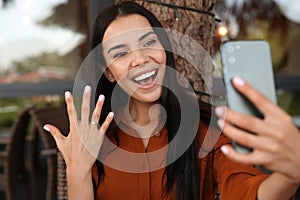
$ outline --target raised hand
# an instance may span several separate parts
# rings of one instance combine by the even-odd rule
[[[76,168],[82,170],[82,172],[90,171],[97,157],[102,144],[104,135],[108,128],[113,118],[113,113],[109,113],[104,123],[100,127],[98,124],[104,100],[104,96],[100,95],[96,105],[95,109],[92,114],[91,123],[89,120],[90,110],[91,86],[86,86],[84,90],[81,111],[81,118],[79,121],[71,93],[67,91],[65,94],[65,101],[66,101],[70,127],[70,131],[67,137],[63,136],[58,128],[52,125],[48,124],[44,125],[44,129],[50,132],[54,138],[58,147],[62,154],[65,160],[66,164],[68,168]]]
[[[216,108],[216,113],[220,118],[218,122],[220,127],[223,128],[223,133],[233,140],[254,150],[251,153],[245,154],[239,154],[229,145],[224,146],[220,149],[231,159],[246,164],[260,164],[273,171],[284,175],[293,181],[300,182],[300,132],[294,124],[290,116],[283,110],[273,103],[243,80],[239,78],[234,78],[233,83],[236,89],[251,101],[261,112],[264,116],[264,119],[260,119],[255,117],[242,114],[233,111],[228,108],[220,107]],[[243,129],[236,128],[238,127]]]

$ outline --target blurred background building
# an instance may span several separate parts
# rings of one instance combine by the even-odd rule
[[[52,95],[62,95],[64,90],[72,88],[72,82],[84,58],[88,55],[91,29],[98,12],[108,5],[115,2],[111,0],[56,0],[46,1],[24,0],[1,0],[0,5],[0,98],[0,105],[4,107],[3,99],[11,98]],[[270,43],[279,96],[279,103],[293,115],[299,115],[299,92],[300,58],[298,54],[300,46],[300,15],[300,4],[293,0],[205,0],[200,5],[199,1],[191,0],[187,1],[178,1],[175,5],[190,8],[196,8],[201,11],[213,12],[216,20],[206,20],[205,15],[194,15],[195,12],[171,8],[166,10],[163,5],[156,5],[155,9],[160,11],[164,17],[168,18],[164,24],[174,28],[181,29],[173,25],[175,21],[180,24],[185,20],[182,16],[192,15],[194,24],[200,24],[205,21],[204,25],[195,26],[200,30],[192,30],[184,32],[192,36],[200,34],[199,41],[214,59],[216,67],[215,71],[221,71],[219,51],[220,45],[224,40],[242,40],[261,39],[266,40]],[[61,88],[45,90],[41,87],[49,88],[53,81],[61,83]],[[172,5],[172,0],[151,2],[161,2]],[[185,75],[197,80],[197,78],[183,71]],[[174,11],[179,13],[179,21],[174,15]],[[153,7],[149,2],[148,4],[149,9]],[[214,74],[219,77],[220,72]],[[192,86],[198,88],[197,83]],[[136,2],[143,2],[142,0]]]

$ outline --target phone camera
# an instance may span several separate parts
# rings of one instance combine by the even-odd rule
[[[230,47],[229,45],[227,49],[228,53],[233,53],[234,51],[234,47],[230,45]]]
[[[228,58],[229,63],[234,64],[236,60],[235,57],[232,56]]]

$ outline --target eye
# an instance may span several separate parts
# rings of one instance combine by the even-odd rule
[[[154,39],[148,41],[142,46],[147,47],[148,47],[156,43],[157,41]]]
[[[123,51],[121,52],[119,52],[113,55],[114,60],[115,58],[119,58],[127,54],[127,52]]]

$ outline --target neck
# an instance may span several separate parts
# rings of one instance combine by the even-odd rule
[[[157,102],[147,103],[131,99],[123,111],[125,116],[128,119],[126,119],[130,125],[137,133],[141,138],[144,144],[144,145],[146,149],[149,139],[154,132],[154,130],[158,127],[161,113],[161,105],[158,104],[158,100]]]
[[[131,99],[129,103],[129,109],[127,107],[127,111],[129,110],[129,119],[132,119],[133,122],[138,125],[143,126],[149,125],[153,121],[158,119],[160,114],[160,108],[157,103],[159,102],[156,102],[146,103]]]

